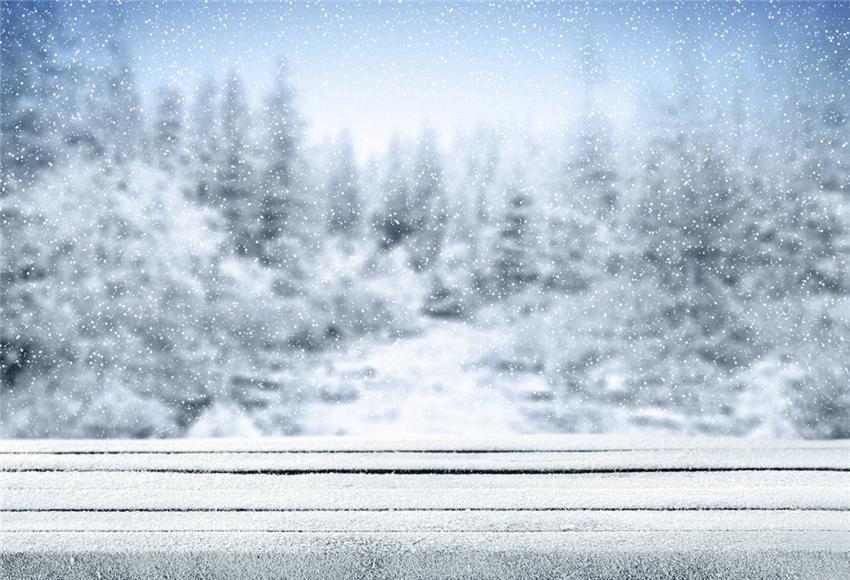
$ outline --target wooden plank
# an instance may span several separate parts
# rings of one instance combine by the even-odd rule
[[[293,490],[285,495],[273,490],[258,489],[248,493],[244,490],[217,490],[203,491],[165,490],[154,493],[150,490],[68,490],[60,494],[53,490],[5,490],[0,499],[0,510],[173,510],[322,510],[473,509],[477,510],[508,509],[520,510],[555,509],[820,509],[850,510],[850,488],[803,486],[777,486],[752,488],[729,484],[720,488],[702,490],[646,487],[629,489],[601,488],[581,490],[541,489],[451,489],[429,488],[427,481],[418,489],[349,489],[327,488]]]
[[[79,513],[54,511],[42,512],[5,512],[0,523],[0,531],[10,533],[26,531],[52,532],[97,531],[146,531],[166,533],[176,531],[222,531],[341,532],[471,532],[475,531],[542,532],[663,531],[714,531],[721,530],[754,531],[817,531],[850,532],[850,512],[807,510],[784,511],[770,510],[658,511],[580,510],[502,511],[393,510],[377,512],[367,511],[328,511],[322,512],[268,511],[254,512],[248,517],[242,512],[181,511],[164,513],[137,511]]]
[[[241,532],[237,533],[202,531],[172,532],[20,532],[5,535],[3,551],[65,553],[70,552],[115,551],[130,553],[157,551],[166,553],[224,551],[263,553],[285,551],[344,550],[353,545],[368,549],[369,543],[387,554],[415,549],[418,543],[427,542],[432,548],[438,546],[447,551],[478,549],[509,551],[537,550],[549,553],[576,551],[594,552],[615,551],[666,551],[716,548],[719,543],[725,551],[781,550],[804,545],[806,550],[842,553],[850,549],[850,539],[846,532],[826,530],[805,531],[699,530],[689,531],[675,530],[675,534],[640,529],[636,531],[538,532],[405,532]]]
[[[837,579],[850,577],[846,532],[739,532],[735,531],[655,532],[643,531],[569,532],[369,533],[312,533],[250,532],[237,534],[200,532],[170,533],[23,533],[7,535],[0,555],[0,576],[7,578],[61,578],[65,580],[100,578],[268,579],[285,577],[289,580],[363,578],[389,579],[622,578],[740,578],[757,579],[810,578]]]
[[[252,491],[260,489],[272,492],[286,493],[291,490],[312,489],[419,489],[423,487],[424,475],[356,473],[304,473],[289,475],[194,473],[111,471],[64,472],[60,471],[24,472],[0,472],[0,487],[9,490],[154,490],[161,492],[168,490],[190,490],[207,491],[227,489]],[[600,488],[623,490],[644,488],[701,490],[722,487],[732,482],[739,487],[757,488],[770,487],[799,487],[804,486],[850,488],[850,471],[744,471],[734,473],[706,471],[551,474],[433,474],[427,476],[427,488],[432,489],[544,489],[582,490]]]
[[[461,441],[425,440],[392,443],[343,439],[133,442],[62,441],[0,442],[0,575],[4,578],[464,578],[738,578],[850,578],[850,442],[756,442],[744,440],[711,440],[548,437]]]

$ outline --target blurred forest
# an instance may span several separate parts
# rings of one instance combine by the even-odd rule
[[[162,86],[152,107],[143,106],[119,6],[104,6],[102,24],[84,41],[54,3],[2,3],[2,147],[0,291],[0,435],[7,437],[166,437],[206,433],[197,427],[224,409],[235,409],[256,434],[272,435],[305,433],[298,410],[316,401],[330,407],[359,396],[357,382],[341,394],[313,382],[311,373],[351,347],[422,338],[438,325],[494,330],[484,355],[474,361],[494,382],[534,380],[542,388],[523,394],[532,404],[522,431],[595,432],[657,430],[668,433],[824,438],[850,437],[850,105],[846,20],[831,31],[818,29],[776,66],[786,68],[760,100],[752,99],[741,76],[722,85],[704,80],[701,61],[682,45],[675,85],[646,93],[635,130],[622,137],[594,98],[605,58],[587,43],[576,88],[584,102],[580,119],[553,137],[484,125],[447,147],[426,127],[418,140],[395,139],[385,156],[359,163],[351,136],[308,147],[287,66],[279,65],[271,91],[253,107],[238,71],[205,81],[193,95]]]

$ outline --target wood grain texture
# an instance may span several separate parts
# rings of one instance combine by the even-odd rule
[[[0,445],[0,574],[5,578],[651,578],[850,578],[850,442],[767,442],[727,439],[636,439],[596,437],[518,437],[490,441],[433,439],[393,442],[352,439],[296,439],[248,441],[2,441]]]

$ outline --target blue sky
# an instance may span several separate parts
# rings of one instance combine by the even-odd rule
[[[797,5],[789,3],[564,3],[322,2],[318,3],[166,2],[128,3],[130,37],[141,87],[150,95],[160,83],[175,83],[191,93],[201,77],[211,75],[222,81],[230,70],[239,70],[256,102],[268,86],[276,63],[284,57],[290,65],[299,107],[308,122],[308,141],[316,142],[350,128],[361,157],[382,150],[394,132],[414,136],[429,122],[444,141],[483,122],[555,131],[576,117],[583,104],[579,68],[581,45],[590,42],[601,57],[604,72],[595,98],[621,128],[630,127],[649,88],[671,89],[684,53],[721,92],[774,85],[790,73],[785,58],[800,47],[802,36],[840,19],[846,31],[848,6],[842,3]]]

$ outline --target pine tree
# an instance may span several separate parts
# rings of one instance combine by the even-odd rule
[[[585,214],[594,216],[602,222],[610,220],[617,208],[619,193],[617,189],[617,175],[614,168],[615,164],[610,157],[613,145],[607,121],[600,114],[584,118],[581,123],[575,157],[568,165],[568,172],[572,179],[572,197],[577,200],[578,205]]]
[[[216,100],[217,89],[213,79],[207,78],[201,85],[195,98],[191,115],[191,144],[189,156],[189,162],[192,172],[192,179],[194,183],[194,198],[201,203],[214,203],[216,193],[215,188],[216,170],[221,158],[219,124],[219,119]]]
[[[184,163],[183,147],[183,104],[181,94],[174,87],[164,87],[159,90],[152,143],[154,156],[160,168],[173,174],[178,166]]]
[[[510,185],[507,197],[507,205],[502,222],[502,226],[494,253],[495,261],[492,270],[496,292],[502,298],[519,292],[531,283],[536,281],[540,275],[538,260],[537,233],[534,229],[535,215],[533,209],[534,200],[526,189],[514,183]]]
[[[387,166],[382,185],[382,206],[373,219],[373,224],[378,236],[382,248],[389,249],[404,241],[414,232],[411,181],[400,142],[397,137],[391,142],[387,156]]]
[[[0,85],[0,175],[0,196],[20,190],[33,183],[38,173],[54,162],[57,152],[52,146],[50,133],[55,130],[49,115],[56,105],[49,99],[50,67],[56,6],[50,3],[3,2],[0,6],[0,57],[3,69],[3,81]]]
[[[738,229],[745,216],[744,200],[737,182],[732,176],[719,151],[705,138],[681,131],[671,140],[656,141],[652,146],[647,169],[646,191],[639,206],[640,218],[638,227],[646,236],[644,255],[653,265],[662,284],[677,291],[693,288],[709,289],[717,284],[734,283],[740,273],[743,259],[736,244],[740,233]]]
[[[250,122],[243,85],[238,75],[233,74],[226,83],[222,105],[222,156],[217,175],[217,202],[224,216],[237,253],[241,255],[257,255],[258,245],[255,193],[252,188],[253,168],[250,162],[246,133]]]
[[[470,146],[475,148],[467,161],[466,175],[461,196],[469,204],[461,220],[468,233],[466,243],[469,249],[469,259],[467,267],[469,271],[469,288],[479,294],[486,295],[490,293],[489,284],[489,273],[492,263],[490,252],[493,246],[493,240],[499,225],[491,208],[496,176],[500,161],[500,144],[495,135],[488,131],[480,130],[476,133],[475,143]]]
[[[573,184],[573,195],[585,213],[596,216],[601,220],[608,220],[615,211],[619,198],[616,184],[617,178],[614,161],[610,157],[614,148],[609,120],[598,103],[597,90],[604,78],[604,67],[598,48],[589,40],[582,45],[581,53],[580,74],[583,90],[583,105],[575,156],[568,168]]]
[[[282,63],[278,66],[272,90],[265,102],[265,170],[261,188],[259,237],[263,260],[267,263],[288,264],[294,270],[298,269],[297,261],[298,247],[308,245],[315,225],[316,211],[315,201],[308,197],[307,183],[301,178],[305,170],[301,159],[302,123],[294,105],[294,93],[289,83],[287,67]]]
[[[329,197],[328,230],[332,235],[338,234],[350,239],[355,235],[360,225],[361,202],[359,197],[357,169],[349,134],[345,132],[342,137],[340,144],[334,154],[333,165],[327,191]]]
[[[448,221],[448,215],[443,173],[435,136],[429,128],[422,139],[417,152],[413,175],[411,205],[410,209],[412,233],[410,246],[411,262],[416,271],[428,270],[434,265],[440,253]]]
[[[619,200],[618,178],[612,153],[614,146],[609,121],[598,105],[597,89],[603,78],[603,66],[598,52],[592,43],[585,41],[581,48],[580,73],[582,84],[582,108],[576,140],[567,147],[570,155],[563,164],[558,180],[553,189],[554,196],[548,216],[549,261],[544,286],[568,293],[579,293],[588,290],[594,280],[600,276],[607,248],[603,247],[611,237],[605,230],[612,227]]]
[[[646,161],[637,200],[632,208],[629,271],[629,283],[653,297],[624,324],[630,354],[662,346],[665,355],[655,363],[633,357],[631,364],[645,368],[646,387],[635,381],[631,395],[642,401],[660,401],[690,415],[718,413],[735,397],[732,374],[755,360],[761,346],[758,334],[747,320],[738,290],[744,272],[752,265],[747,224],[753,220],[753,210],[741,187],[742,179],[729,164],[716,135],[706,129],[709,112],[702,90],[706,83],[687,58],[675,96],[657,104],[654,111],[656,119],[647,148]]]

